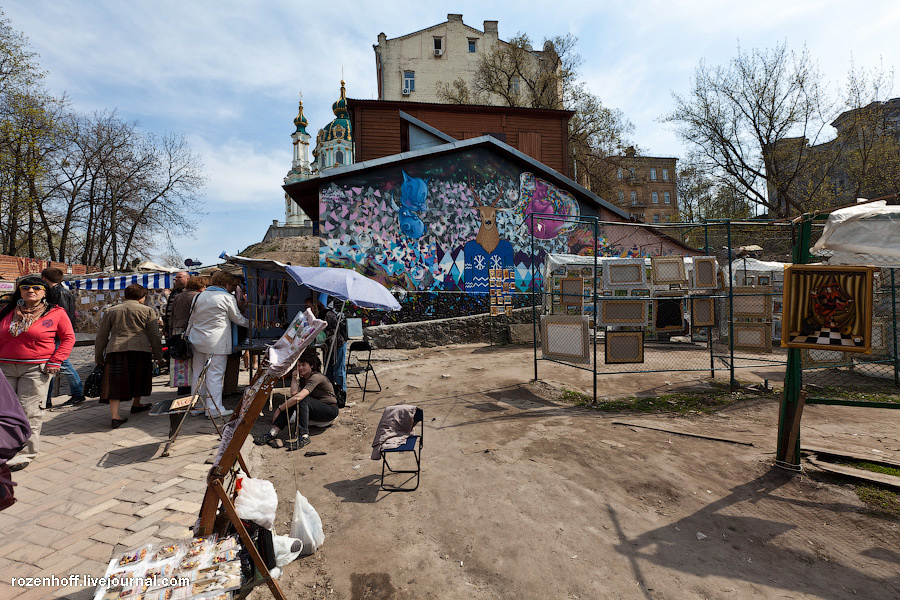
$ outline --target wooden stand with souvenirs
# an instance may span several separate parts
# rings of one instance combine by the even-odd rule
[[[207,477],[208,485],[202,504],[195,536],[209,536],[221,528],[233,527],[250,556],[258,573],[258,578],[246,585],[254,586],[265,582],[276,599],[284,600],[285,596],[277,582],[271,576],[249,533],[234,508],[234,480],[238,465],[248,477],[249,475],[240,454],[240,450],[251,431],[276,382],[293,368],[294,364],[315,339],[316,335],[325,328],[326,323],[314,317],[310,310],[298,314],[290,324],[284,334],[267,353],[268,365],[266,369],[261,368],[245,390],[238,409],[222,432],[222,439],[213,465]]]

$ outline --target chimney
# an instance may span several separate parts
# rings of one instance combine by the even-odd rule
[[[495,20],[491,21],[484,21],[483,28],[485,34],[491,34],[496,37],[498,34],[498,21]]]
[[[463,18],[463,14],[448,14],[447,17],[448,22],[454,22],[454,21],[462,23]]]

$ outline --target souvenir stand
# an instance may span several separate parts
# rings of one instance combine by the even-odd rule
[[[242,267],[246,284],[247,302],[247,316],[249,320],[248,336],[236,350],[247,350],[254,354],[260,354],[283,334],[293,316],[305,308],[305,299],[313,294],[307,287],[297,284],[286,272],[287,265],[274,260],[248,258],[240,256],[233,256],[222,253],[221,258],[230,264]]]
[[[166,290],[171,289],[174,273],[165,272],[123,273],[115,272],[81,275],[67,278],[63,283],[72,291],[75,301],[76,316],[75,329],[77,333],[96,333],[105,311],[112,306],[119,304],[124,300],[124,289],[130,284],[138,284],[148,289],[146,305],[151,307],[162,317],[168,297]]]

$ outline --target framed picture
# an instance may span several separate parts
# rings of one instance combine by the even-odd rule
[[[605,288],[638,287],[642,287],[647,285],[646,277],[645,262],[643,258],[637,258],[633,259],[618,259],[605,261],[603,267],[603,282]]]
[[[657,285],[678,284],[687,284],[687,279],[683,257],[677,256],[659,257],[651,257],[652,274],[653,284]]]
[[[590,364],[591,360],[589,338],[589,317],[581,315],[546,315],[541,317],[541,335],[542,357],[553,360]]]
[[[754,276],[744,276],[743,279],[743,286],[747,287],[756,285],[756,280]]]
[[[870,352],[872,344],[872,306],[874,271],[872,267],[854,266],[792,265],[785,268],[781,343],[783,347],[817,349],[826,348],[848,352]]]
[[[732,315],[736,318],[744,318],[771,319],[772,311],[771,292],[772,294],[772,288],[748,287],[734,287],[732,291],[734,296],[732,299]]]
[[[761,286],[770,286],[771,279],[770,276],[766,275],[761,275],[757,276],[757,284]]]
[[[650,297],[650,289],[632,289],[629,294],[633,297]]]
[[[801,364],[802,368],[813,368],[848,366],[852,363],[852,354],[837,350],[809,349],[805,348],[801,350]]]
[[[560,286],[561,304],[565,306],[582,306],[583,302],[583,279],[579,277],[568,277],[560,279]]]
[[[648,302],[640,299],[604,299],[601,304],[601,317],[599,321],[603,325],[615,325],[646,326],[648,313]]]
[[[715,318],[714,299],[710,298],[691,298],[691,323],[693,327],[706,327],[715,325]]]
[[[684,330],[683,307],[683,300],[680,294],[671,296],[662,294],[659,294],[653,298],[653,327],[658,332],[679,332]]]
[[[644,363],[644,336],[643,331],[607,331],[605,337],[605,363],[610,364],[635,363]]]
[[[709,339],[709,327],[691,327],[691,342],[707,342]]]
[[[763,322],[735,322],[733,325],[734,343],[734,349],[744,351],[763,353],[768,353],[772,351],[771,330],[771,324]]]
[[[692,275],[692,287],[696,289],[715,289],[717,286],[717,261],[715,256],[705,256],[703,257],[694,257],[692,262],[693,266]]]

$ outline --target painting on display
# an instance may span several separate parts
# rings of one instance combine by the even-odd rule
[[[715,256],[705,256],[703,257],[694,257],[692,260],[692,287],[696,289],[715,289],[717,286],[717,261]]]
[[[732,328],[734,336],[734,342],[733,346],[735,350],[746,351],[758,353],[768,353],[772,351],[771,326],[769,323],[761,322],[742,322],[733,324]]]
[[[783,347],[818,349],[826,348],[848,352],[870,352],[872,344],[872,309],[874,270],[870,267],[802,265],[792,265],[785,268],[781,343]]]
[[[590,364],[591,360],[589,337],[589,317],[582,315],[546,315],[541,317],[541,341],[543,358],[567,362]]]
[[[603,269],[603,284],[604,288],[632,288],[637,287],[639,288],[647,286],[645,262],[641,257],[637,259],[626,259],[608,260],[604,262]]]
[[[742,287],[733,287],[732,311],[732,315],[737,318],[771,319],[772,315],[772,303],[770,299],[773,292],[772,288],[764,287]]]
[[[671,296],[659,294],[653,298],[653,327],[658,332],[679,332],[684,330],[683,309],[683,301],[680,294]]]
[[[639,299],[605,299],[601,301],[601,313],[600,324],[608,326],[617,325],[634,326],[646,326],[648,315],[648,301]]]
[[[639,363],[644,363],[644,336],[643,331],[607,331],[605,335],[605,363],[610,364]]]
[[[691,316],[692,326],[698,327],[715,326],[715,321],[714,298],[691,298]]]
[[[561,304],[564,306],[582,306],[584,298],[584,285],[582,277],[565,277],[560,279],[560,286]]]
[[[651,258],[652,279],[653,285],[687,284],[687,278],[683,256],[671,256],[665,257],[655,256]]]

